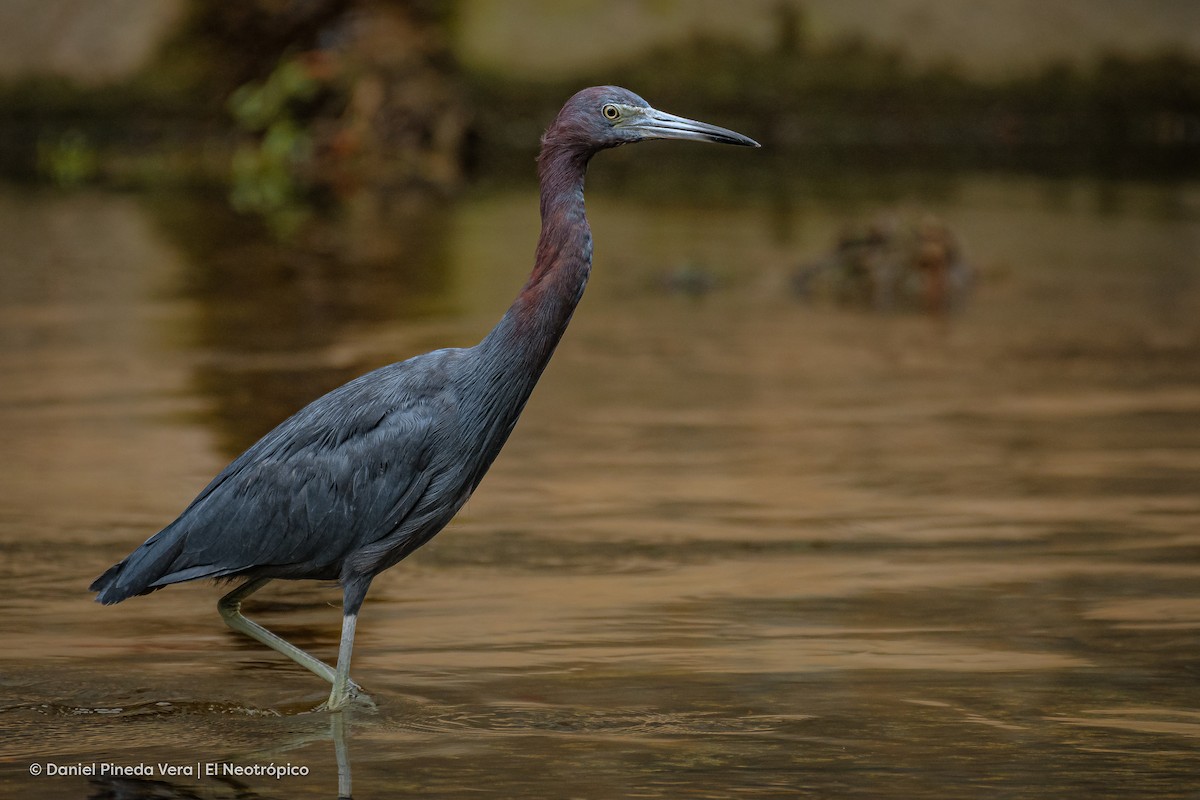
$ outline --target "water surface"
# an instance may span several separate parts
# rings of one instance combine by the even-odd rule
[[[379,706],[350,713],[345,737],[333,736],[328,715],[306,713],[328,693],[311,675],[221,625],[212,585],[184,585],[107,609],[90,602],[89,580],[173,517],[223,464],[294,409],[358,372],[438,346],[473,344],[502,312],[527,273],[537,226],[531,190],[474,191],[453,204],[393,198],[360,202],[300,246],[280,246],[214,199],[0,190],[0,582],[0,782],[6,795],[28,797],[336,797],[336,744],[345,744],[356,797],[957,797],[981,791],[1016,797],[1195,797],[1200,734],[1200,187],[966,176],[904,194],[900,202],[941,214],[966,242],[980,279],[965,309],[948,317],[842,308],[793,296],[788,277],[801,261],[827,248],[846,219],[896,202],[892,191],[705,202],[642,195],[600,175],[589,198],[597,265],[586,298],[504,454],[460,517],[428,547],[376,580],[360,620],[353,672]],[[251,616],[322,658],[335,659],[340,620],[336,588],[275,583],[246,605]],[[196,764],[303,765],[308,776],[208,778],[157,775],[158,764]],[[153,778],[45,777],[31,765],[150,764]],[[665,289],[679,269],[708,276],[702,297]]]

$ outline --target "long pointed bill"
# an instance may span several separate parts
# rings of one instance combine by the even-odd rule
[[[760,146],[756,141],[733,131],[713,125],[670,114],[651,108],[644,110],[640,118],[630,123],[629,127],[648,138],[692,140],[755,147]]]

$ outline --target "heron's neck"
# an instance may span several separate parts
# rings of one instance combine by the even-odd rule
[[[539,159],[541,226],[534,267],[527,282],[504,317],[480,345],[500,362],[507,363],[532,379],[530,389],[547,363],[568,324],[585,288],[591,267],[592,239],[584,208],[584,179],[589,155],[546,141]]]

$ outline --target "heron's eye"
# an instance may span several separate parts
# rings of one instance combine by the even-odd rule
[[[616,105],[610,103],[603,106],[602,113],[605,118],[611,121],[615,120],[620,116],[620,112]]]

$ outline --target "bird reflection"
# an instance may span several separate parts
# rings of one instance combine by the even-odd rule
[[[288,794],[264,793],[256,790],[235,777],[226,775],[215,775],[208,778],[175,782],[167,780],[117,776],[96,777],[89,780],[92,789],[88,800],[275,800]],[[337,772],[337,800],[350,800],[352,796],[352,782],[349,749],[350,710],[330,714],[328,738],[332,740]],[[310,769],[309,776],[299,777],[267,778],[278,785],[293,781],[304,781],[308,783],[321,779],[324,769]],[[286,750],[310,744],[313,740],[326,738],[323,732],[314,737],[311,733],[299,735],[279,749]],[[277,760],[272,755],[250,755],[238,763],[269,763]]]
[[[348,709],[330,714],[331,736],[333,740],[338,771],[338,800],[349,800],[352,795],[352,781],[347,732],[348,728],[347,715],[351,713]]]

